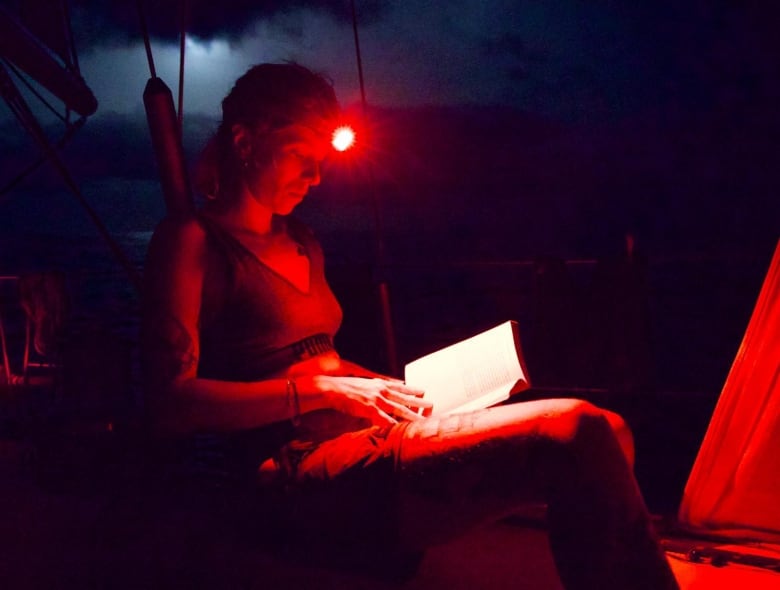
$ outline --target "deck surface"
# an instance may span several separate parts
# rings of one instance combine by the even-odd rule
[[[16,444],[0,443],[0,499],[5,511],[0,523],[0,578],[8,590],[75,588],[154,588],[171,587],[237,589],[284,589],[419,590],[513,589],[528,590],[562,590],[548,549],[545,528],[531,517],[511,519],[485,527],[427,552],[411,578],[399,581],[311,563],[303,565],[272,555],[260,547],[239,543],[223,534],[213,532],[206,517],[200,522],[193,518],[192,507],[167,505],[130,494],[99,493],[82,490],[53,491],[44,489],[31,478],[25,450]],[[679,540],[668,556],[683,590],[724,590],[728,588],[780,589],[780,573],[733,564],[717,567],[706,561],[694,564],[687,560]]]

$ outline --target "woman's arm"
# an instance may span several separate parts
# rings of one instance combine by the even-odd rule
[[[277,379],[251,383],[222,381],[197,378],[199,356],[199,321],[208,245],[206,233],[195,217],[182,220],[165,219],[157,228],[150,244],[144,271],[143,336],[142,340],[145,382],[150,410],[156,429],[170,433],[181,433],[202,430],[228,431],[260,426],[290,418],[295,406],[289,408],[287,379]],[[301,411],[315,409],[321,401],[317,396],[299,393]]]
[[[421,398],[422,392],[406,387],[401,381],[327,375],[311,375],[250,382],[233,382],[194,378],[179,381],[172,389],[168,398],[158,405],[158,428],[163,432],[182,433],[204,430],[228,431],[256,427],[288,419],[317,409],[330,408],[350,415],[368,419],[373,424],[392,424],[402,420],[415,420],[429,413],[432,404]],[[292,386],[297,393],[298,405],[292,398]]]

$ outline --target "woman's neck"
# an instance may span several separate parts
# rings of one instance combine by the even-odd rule
[[[271,209],[265,207],[252,198],[239,198],[222,207],[218,200],[206,212],[219,219],[221,223],[230,228],[259,235],[271,234],[275,227],[274,221],[275,217]]]

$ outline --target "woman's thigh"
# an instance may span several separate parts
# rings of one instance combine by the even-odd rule
[[[498,518],[509,513],[524,502],[544,502],[553,487],[577,484],[561,480],[572,476],[570,451],[581,443],[582,423],[592,423],[608,438],[613,438],[614,452],[604,460],[622,460],[617,436],[611,437],[607,431],[620,429],[622,421],[615,415],[610,415],[586,402],[570,399],[556,399],[524,402],[463,414],[431,418],[410,424],[405,432],[400,451],[400,537],[409,545],[424,546],[445,540],[481,522]]]
[[[284,462],[295,466],[286,476],[286,511],[300,530],[310,529],[315,536],[367,537],[392,543],[400,537],[403,545],[419,548],[447,539],[480,522],[500,517],[524,502],[543,501],[548,487],[567,472],[561,451],[576,436],[583,417],[587,416],[618,429],[622,423],[616,415],[606,417],[603,411],[585,402],[569,399],[524,402],[467,413],[402,423],[390,428],[374,427],[344,435],[312,447],[304,443],[299,459]],[[298,444],[292,444],[290,450],[295,454]]]

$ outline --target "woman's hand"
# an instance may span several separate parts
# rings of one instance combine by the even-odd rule
[[[347,414],[367,419],[376,425],[384,425],[393,424],[401,420],[416,420],[431,414],[432,403],[423,399],[423,391],[406,385],[401,381],[393,379],[333,376],[320,375],[312,377],[312,385],[323,397],[325,405]]]

